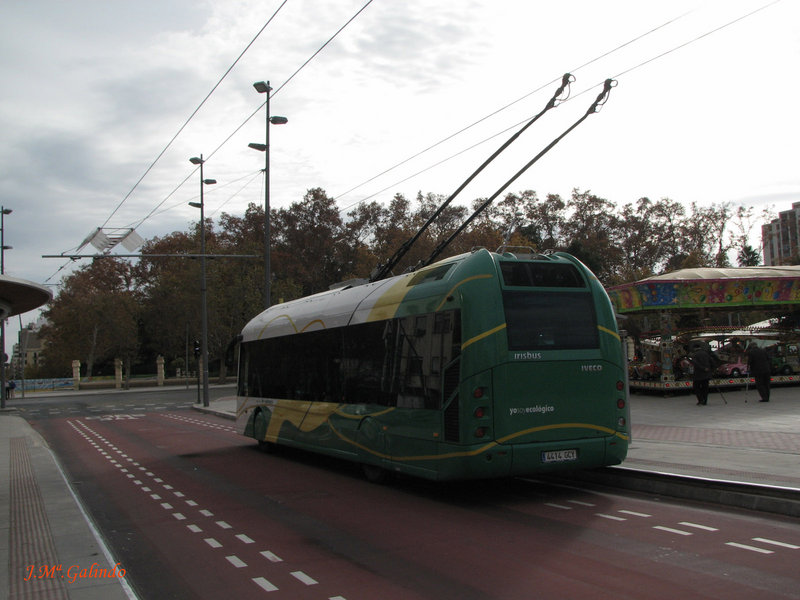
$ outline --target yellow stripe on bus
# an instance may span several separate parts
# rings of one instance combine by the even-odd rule
[[[506,322],[500,325],[476,336],[468,340],[462,344],[461,349],[462,351],[466,348],[472,344],[498,332],[506,328]]]
[[[629,436],[625,434],[604,426],[584,423],[561,423],[536,427],[525,429],[498,439],[498,443],[504,443],[515,438],[532,433],[548,430],[559,429],[577,428],[584,429],[589,429],[617,436],[624,440],[628,440]]]
[[[266,323],[260,331],[257,339],[261,339],[266,329],[275,321],[279,319],[283,318],[287,319],[292,327],[297,334],[298,330],[294,322],[288,314],[282,314],[278,315]]]
[[[619,341],[621,341],[621,339],[619,335],[615,332],[605,327],[598,325],[598,329],[603,332],[607,333],[611,335]]]
[[[488,443],[481,447],[465,451],[431,455],[401,456],[395,456],[376,451],[349,438],[337,430],[329,420],[328,424],[331,430],[343,441],[379,458],[400,462],[435,460],[476,456],[509,440],[534,432],[552,429],[571,428],[586,428],[614,435],[626,441],[630,441],[630,436],[603,426],[583,423],[566,423],[532,428],[520,431]]]
[[[447,301],[456,289],[462,285],[471,281],[476,280],[484,279],[494,277],[490,274],[480,274],[473,276],[469,277],[459,282],[445,294],[444,298],[438,306],[436,307],[435,311],[439,311]]]
[[[288,320],[295,333],[305,332],[310,327],[316,323],[319,323],[323,329],[327,329],[325,322],[320,319],[316,319],[309,322],[300,330],[288,314],[279,314],[265,324],[259,333],[257,339],[261,339],[267,329],[271,324],[279,319],[284,319]]]

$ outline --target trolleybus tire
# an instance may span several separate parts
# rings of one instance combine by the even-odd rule
[[[268,425],[263,410],[257,409],[253,418],[253,434],[258,443],[259,449],[265,452],[273,452],[275,449],[275,444],[265,440]]]
[[[361,469],[364,476],[370,483],[379,484],[385,483],[389,478],[390,473],[385,469],[374,465],[366,464],[362,464]]]
[[[263,452],[271,454],[277,452],[278,447],[275,443],[262,440],[259,440],[258,443],[259,450]]]

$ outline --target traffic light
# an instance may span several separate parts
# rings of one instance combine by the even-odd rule
[[[194,340],[194,354],[195,358],[199,357],[201,353],[201,349],[199,340]]]

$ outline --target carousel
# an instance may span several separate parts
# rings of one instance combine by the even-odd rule
[[[773,371],[772,383],[787,384],[800,382],[800,360],[798,356],[800,296],[800,266],[762,266],[735,268],[703,268],[685,269],[609,288],[608,293],[625,330],[628,348],[630,384],[632,390],[674,391],[692,388],[691,365],[686,357],[692,347],[699,343],[707,345],[719,363],[712,384],[719,387],[741,387],[751,383],[743,350],[752,343],[765,347],[770,357]]]

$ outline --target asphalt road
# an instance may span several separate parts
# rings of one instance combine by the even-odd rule
[[[605,493],[523,479],[443,485],[405,479],[382,486],[367,483],[352,465],[300,452],[260,453],[254,443],[235,434],[232,421],[191,411],[195,390],[170,390],[154,393],[107,394],[32,400],[19,412],[42,434],[59,457],[69,479],[125,570],[128,581],[141,599],[241,597],[287,599],[455,599],[459,600],[553,598],[673,599],[678,598],[800,598],[800,578],[795,570],[800,551],[800,524],[793,519],[626,493]]]

